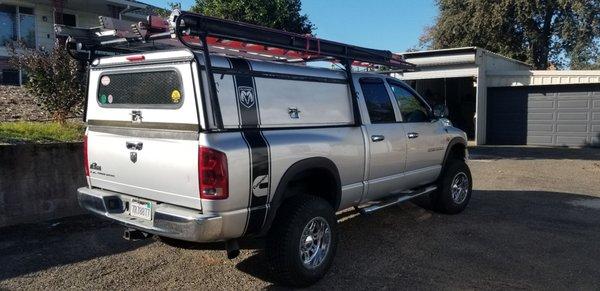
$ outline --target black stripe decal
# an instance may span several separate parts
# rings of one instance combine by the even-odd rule
[[[248,75],[234,75],[236,86],[236,95],[241,119],[240,120],[241,127],[245,128],[248,127],[258,127],[259,124],[258,119],[258,112],[256,98],[256,94],[252,77]],[[234,69],[238,70],[241,72],[248,72],[250,69],[248,61],[241,59],[231,59],[230,61]]]
[[[236,88],[236,96],[239,110],[240,120],[240,127],[244,129],[241,134],[249,148],[250,168],[249,201],[248,205],[249,211],[245,233],[246,235],[258,233],[262,229],[267,212],[267,205],[270,192],[270,150],[267,142],[259,127],[259,116],[257,95],[256,88],[253,78],[248,74],[233,75]],[[250,72],[251,69],[248,61],[241,59],[230,59],[233,69],[240,72]]]

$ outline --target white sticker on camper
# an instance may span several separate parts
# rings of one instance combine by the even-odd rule
[[[101,79],[101,84],[104,86],[108,86],[110,83],[110,77],[106,76],[103,76]]]

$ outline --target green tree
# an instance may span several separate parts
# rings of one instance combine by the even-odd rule
[[[191,10],[205,15],[249,23],[302,34],[310,34],[315,29],[314,25],[310,22],[306,14],[301,14],[301,4],[300,0],[197,0]]]
[[[166,8],[155,8],[151,11],[155,14],[162,17],[167,18],[171,15],[172,10],[178,9],[181,10],[181,3],[179,2],[167,2],[168,9]]]
[[[592,68],[599,65],[600,55],[600,0],[436,0],[440,13],[433,26],[427,28],[420,40],[420,47],[435,49],[469,46],[478,46],[531,64],[538,69],[547,69],[551,64],[561,67],[568,66],[575,69]]]

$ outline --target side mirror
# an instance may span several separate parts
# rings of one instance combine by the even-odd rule
[[[448,108],[444,105],[443,104],[439,104],[433,107],[433,114],[435,118],[439,119],[448,117],[449,112]]]

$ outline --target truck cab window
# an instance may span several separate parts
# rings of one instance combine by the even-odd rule
[[[365,100],[370,119],[372,124],[381,123],[392,123],[396,122],[394,112],[390,98],[382,80],[378,79],[361,79],[360,82],[361,87]]]
[[[404,122],[427,122],[430,120],[427,108],[419,98],[402,86],[394,83],[390,83],[391,89],[397,102]]]

